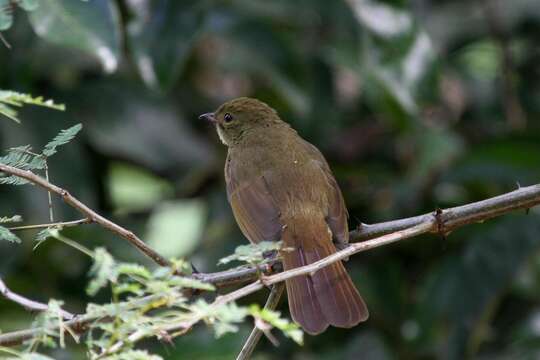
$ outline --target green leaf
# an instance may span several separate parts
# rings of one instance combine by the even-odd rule
[[[0,163],[25,170],[35,170],[42,169],[46,166],[45,158],[39,155],[34,155],[31,150],[32,150],[30,145],[26,145],[9,149],[7,155],[0,157]],[[14,175],[8,176],[5,174],[0,172],[0,184],[13,185],[21,185],[28,184],[29,181]]]
[[[215,291],[215,287],[211,284],[203,282],[198,280],[185,277],[175,276],[173,276],[169,281],[170,284],[174,286],[178,286],[182,288],[189,288],[210,291]]]
[[[120,263],[116,268],[116,272],[120,275],[132,275],[141,277],[145,279],[147,279],[151,278],[152,274],[143,266],[137,264],[127,263]]]
[[[22,178],[15,176],[8,176],[6,177],[0,177],[0,184],[7,185],[12,185],[16,186],[28,184],[30,182]]]
[[[0,158],[0,163],[14,167],[18,168],[22,168],[31,161],[32,155],[27,152],[31,150],[30,144],[25,146],[22,146],[14,148],[9,149],[8,154]]]
[[[31,25],[37,34],[52,43],[67,47],[78,49],[94,56],[100,61],[104,70],[109,73],[116,71],[119,60],[119,35],[120,21],[117,7],[115,2],[106,0],[81,1],[67,0],[42,0],[38,8],[31,12],[29,17]]]
[[[36,333],[30,341],[30,348],[36,348],[41,344],[54,349],[58,346],[56,340],[58,337],[60,346],[63,348],[65,347],[65,330],[55,329],[53,331],[52,327],[60,324],[62,329],[63,325],[63,319],[62,308],[63,302],[59,300],[50,299],[47,305],[47,310],[39,313],[39,314],[32,323],[32,327],[42,329]]]
[[[218,264],[226,264],[233,261],[237,261],[246,262],[251,264],[264,262],[266,260],[264,254],[269,252],[279,250],[281,246],[281,242],[268,241],[264,241],[259,243],[255,244],[242,245],[237,247],[234,254],[230,255],[219,260]]]
[[[206,303],[204,300],[200,299],[190,306],[190,310],[197,316],[202,317],[208,323],[212,325],[216,335],[216,337],[220,337],[226,333],[237,332],[238,328],[237,324],[241,323],[249,313],[247,309],[243,307],[239,307],[235,302],[217,306]]]
[[[11,91],[0,90],[0,114],[1,114],[17,122],[20,122],[17,116],[17,111],[12,107],[20,107],[24,105],[33,105],[40,106],[63,111],[65,110],[65,106],[62,104],[57,104],[50,100],[44,100],[42,96],[34,97],[32,95],[28,94]]]
[[[303,344],[303,332],[298,325],[294,323],[287,319],[281,317],[281,313],[279,311],[275,311],[264,308],[261,309],[260,306],[255,304],[255,305],[250,306],[249,311],[252,316],[257,319],[261,320],[265,323],[282,331],[284,335],[290,338],[298,344],[301,345]],[[264,331],[266,329],[262,328],[260,329]]]
[[[0,163],[21,169],[30,170],[43,169],[45,166],[45,158],[31,154],[31,147],[27,145],[9,149],[7,155],[0,157]],[[5,174],[0,172],[0,184],[13,185],[21,185],[28,184],[29,181],[14,175],[8,176]]]
[[[52,231],[57,231],[50,228],[45,228],[37,233],[35,237],[35,241],[40,242],[44,241],[50,237],[52,237],[53,236]]]
[[[9,230],[6,228],[2,226],[0,226],[0,240],[5,240],[16,243],[21,243],[21,240],[14,234]]]
[[[12,26],[13,22],[13,9],[11,3],[10,5],[11,0],[0,0],[0,31],[3,31],[8,29]]]
[[[42,153],[45,157],[49,157],[53,155],[57,152],[57,147],[69,143],[78,133],[82,128],[82,124],[78,124],[64,130],[61,130],[59,134],[50,142],[46,145]]]
[[[87,287],[86,291],[88,295],[93,296],[102,288],[107,285],[108,282],[116,282],[117,276],[117,272],[115,268],[115,262],[112,256],[103,248],[97,248],[95,251],[94,262],[90,270],[89,274],[92,278]]]
[[[20,215],[13,215],[15,216],[7,217],[0,217],[0,223],[9,223],[18,222],[22,222],[23,219],[22,218]]]

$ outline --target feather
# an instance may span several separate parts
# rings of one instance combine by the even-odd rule
[[[345,328],[350,328],[367,319],[369,315],[367,308],[340,260],[318,271],[311,276],[303,275],[286,281],[290,309],[292,318],[303,327],[306,332],[315,335],[321,333],[330,325]],[[327,225],[323,223],[318,227],[311,221],[299,221],[306,226],[300,226],[296,218],[296,225],[287,227],[283,234],[284,246],[294,250],[282,251],[284,270],[287,270],[313,263],[334,253],[336,249],[330,239],[330,233],[324,231]]]

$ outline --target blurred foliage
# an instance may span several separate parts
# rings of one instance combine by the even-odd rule
[[[213,110],[223,101],[238,96],[253,96],[269,103],[307,139],[318,146],[326,156],[342,188],[351,216],[351,226],[403,217],[473,201],[536,182],[540,177],[540,51],[540,8],[535,0],[433,1],[327,0],[212,0],[196,1],[148,0],[47,0],[39,1],[0,1],[0,35],[11,48],[0,46],[0,89],[44,95],[68,106],[64,113],[26,106],[17,113],[22,125],[0,119],[0,150],[28,144],[40,149],[61,129],[83,122],[82,137],[48,161],[50,178],[89,205],[135,231],[165,253],[187,256],[200,271],[215,271],[217,261],[245,242],[235,224],[224,193],[223,170],[225,151],[211,128],[197,121],[197,114]],[[261,359],[385,359],[538,358],[540,354],[540,250],[539,210],[532,209],[528,215],[517,214],[457,230],[446,241],[432,237],[418,238],[352,257],[347,266],[370,307],[371,320],[353,329],[329,329],[324,335],[306,338],[302,347],[282,338],[277,349],[263,339],[255,356]],[[23,244],[0,242],[0,275],[14,291],[39,300],[62,299],[67,310],[80,313],[91,300],[85,293],[89,259],[58,241],[47,241],[32,252],[32,231],[15,233]],[[237,353],[249,330],[247,325],[217,340],[204,328],[178,339],[175,346],[144,344],[166,358],[230,359]],[[22,215],[26,224],[48,222],[47,195],[38,188],[0,186],[0,216]],[[63,229],[62,234],[92,249],[102,245],[119,260],[149,265],[133,248],[94,225]],[[26,327],[31,317],[16,305],[0,299],[0,328],[5,331]],[[84,353],[74,344],[69,351],[53,348],[48,355],[55,358],[84,358]],[[76,219],[76,212],[54,201],[56,219]],[[263,292],[247,298],[245,304],[265,301]],[[103,293],[92,301],[109,300]]]

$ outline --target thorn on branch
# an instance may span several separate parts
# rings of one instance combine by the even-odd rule
[[[437,208],[435,212],[435,217],[437,225],[437,231],[440,236],[444,242],[446,239],[446,234],[444,226],[444,221],[442,217],[443,213],[443,211],[441,208]]]
[[[357,232],[361,232],[363,228],[364,226],[365,228],[365,224],[361,222],[358,222],[357,227],[356,225],[356,230]]]

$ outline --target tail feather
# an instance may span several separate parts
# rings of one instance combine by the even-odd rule
[[[321,333],[330,325],[338,327],[349,328],[368,318],[368,311],[365,304],[340,260],[318,271],[311,276],[305,275],[286,280],[286,284],[291,315],[294,321],[301,325],[305,331],[313,335]],[[306,234],[298,237],[285,231],[283,238],[286,247],[292,248],[292,250],[282,251],[284,269],[287,270],[313,263],[337,251],[329,238],[324,241],[306,243],[302,241]],[[312,235],[319,236],[327,232]]]
[[[350,328],[367,319],[368,315],[368,311],[366,306],[341,261],[332,264],[316,272],[312,277],[317,299],[322,309],[329,324],[337,327]],[[316,261],[331,254],[329,253],[315,260]]]
[[[322,332],[328,327],[328,323],[324,316],[316,296],[316,291],[312,280],[307,276],[299,276],[286,281],[286,285],[290,310],[293,320],[299,324],[301,324],[305,331],[311,334],[317,334]],[[284,260],[285,265],[285,269],[290,268],[294,268],[307,265],[300,251],[292,256],[286,255],[287,260]]]

